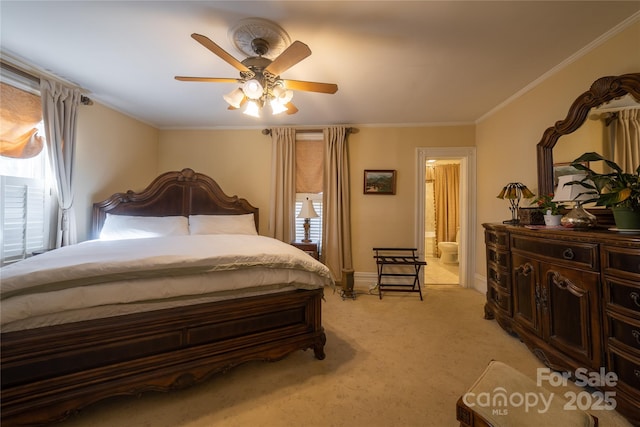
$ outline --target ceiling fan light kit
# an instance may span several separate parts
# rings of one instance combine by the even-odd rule
[[[230,105],[229,109],[237,109],[246,104],[244,113],[254,117],[260,117],[260,111],[267,103],[271,108],[274,115],[282,113],[294,114],[299,110],[291,102],[294,90],[333,94],[339,89],[336,84],[281,79],[280,74],[292,67],[310,55],[311,51],[307,45],[299,41],[290,42],[289,36],[277,24],[258,18],[251,18],[242,21],[229,32],[229,37],[236,48],[248,57],[240,62],[207,37],[196,33],[192,34],[192,38],[238,70],[241,78],[188,77],[178,76],[174,77],[180,81],[225,83],[232,82],[242,85],[222,97]]]
[[[231,92],[223,96],[224,100],[230,105],[235,108],[240,108],[240,107],[245,96],[243,91],[239,88],[236,88]]]

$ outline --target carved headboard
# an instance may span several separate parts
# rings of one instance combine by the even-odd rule
[[[142,191],[137,193],[130,190],[125,193],[117,193],[102,202],[94,203],[93,208],[91,238],[98,238],[107,214],[142,216],[178,216],[201,215],[227,215],[253,213],[257,231],[259,226],[259,209],[251,205],[246,199],[235,196],[227,196],[213,179],[203,174],[197,173],[191,169],[186,168],[181,171],[175,171],[163,173],[156,178]]]

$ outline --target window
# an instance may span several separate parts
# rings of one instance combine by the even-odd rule
[[[298,218],[303,203],[308,197],[312,202],[314,209],[319,216],[316,218],[310,218],[310,239],[318,244],[321,251],[323,206],[322,194],[323,182],[323,136],[322,132],[296,133],[296,193],[295,216],[295,240],[302,240],[304,237],[304,218]]]
[[[2,224],[0,238],[0,266],[28,257],[35,251],[50,248],[49,231],[52,217],[51,194],[51,176],[49,172],[47,154],[44,144],[42,115],[40,105],[39,86],[23,75],[13,73],[2,64],[2,96],[4,101],[0,112],[3,145],[0,154],[0,219]]]

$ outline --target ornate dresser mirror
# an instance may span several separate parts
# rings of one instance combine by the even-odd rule
[[[554,162],[553,149],[561,136],[573,133],[583,125],[589,114],[593,109],[613,100],[629,95],[640,104],[640,73],[631,73],[619,76],[608,76],[597,79],[591,86],[589,90],[578,96],[571,106],[565,119],[557,122],[545,131],[541,140],[537,146],[538,190],[540,194],[549,194],[554,192]],[[574,159],[583,153],[591,150],[585,149],[575,155]]]

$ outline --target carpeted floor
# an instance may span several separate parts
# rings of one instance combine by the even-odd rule
[[[323,310],[323,322],[327,335],[326,360],[316,360],[311,351],[297,352],[278,362],[252,362],[235,368],[195,387],[171,393],[148,393],[140,397],[115,398],[88,408],[61,425],[66,427],[149,426],[157,427],[262,426],[368,426],[457,426],[455,404],[492,359],[501,360],[535,379],[536,369],[543,366],[518,339],[507,334],[495,322],[482,319],[485,296],[473,290],[450,286],[433,286],[424,291],[425,299],[421,302],[416,294],[388,294],[380,301],[377,295],[359,293],[356,300],[342,300],[338,293],[326,292]],[[629,426],[618,413],[610,411],[599,411],[600,427]]]

